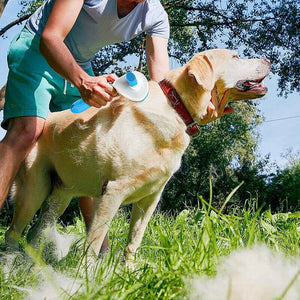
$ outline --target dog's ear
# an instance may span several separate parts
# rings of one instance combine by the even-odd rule
[[[209,59],[206,55],[199,55],[195,57],[188,63],[187,68],[188,76],[193,77],[196,81],[203,89],[207,91],[211,91],[214,87],[215,83],[214,80],[214,74],[213,67]]]

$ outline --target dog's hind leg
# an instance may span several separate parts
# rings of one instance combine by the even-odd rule
[[[98,199],[98,205],[95,212],[92,223],[87,236],[88,250],[88,255],[92,257],[96,254],[98,255],[103,241],[112,220],[119,208],[124,202],[128,201],[129,202],[144,193],[146,175],[153,179],[154,175],[154,172],[147,172],[141,175],[142,181],[137,181],[136,178],[132,179],[127,177],[123,177],[122,180],[112,181],[108,182],[104,195]],[[141,210],[137,209],[134,209],[135,216],[133,219],[131,228],[132,228],[131,241],[129,251],[135,252],[139,245],[143,235],[145,228],[140,230],[138,225],[146,226],[157,204],[162,190],[165,185],[166,181],[162,181],[161,177],[159,177],[160,185],[157,192],[153,192],[152,196],[145,197],[138,202],[140,205]],[[150,184],[146,183],[146,189],[151,189],[152,185],[156,183],[156,179]]]
[[[25,227],[31,220],[49,194],[51,189],[51,179],[48,171],[43,165],[42,167],[37,164],[33,164],[30,169],[26,169],[25,164],[21,167],[15,182],[14,209],[14,214],[12,222],[6,234],[6,243],[9,248],[16,249],[18,248],[18,241],[20,238]]]
[[[88,257],[92,258],[99,255],[100,249],[109,227],[112,220],[124,200],[128,194],[128,190],[129,184],[125,184],[120,181],[110,181],[107,185],[104,193],[101,197],[97,199],[97,205],[90,228],[88,230],[87,240],[88,252]]]
[[[55,185],[50,195],[42,205],[39,218],[35,225],[31,228],[27,236],[27,240],[35,246],[39,243],[39,239],[42,235],[44,229],[49,228],[55,229],[57,219],[61,216],[69,204],[73,196],[68,189],[66,189],[64,185],[60,183]]]
[[[159,201],[162,191],[162,190],[142,199],[138,202],[134,203],[133,206],[130,223],[130,229],[128,237],[128,244],[125,251],[126,259],[126,263],[127,267],[132,268],[133,264],[134,257],[137,250],[140,245],[147,225]]]

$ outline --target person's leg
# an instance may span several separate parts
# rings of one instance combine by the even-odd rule
[[[28,154],[34,145],[41,134],[43,130],[45,122],[44,118],[34,117],[18,117],[10,120],[8,130],[4,138],[0,143],[0,207],[1,207],[6,198],[15,177],[21,164]]]
[[[87,230],[89,229],[91,224],[95,209],[96,203],[95,199],[94,199],[90,197],[79,197],[79,204],[85,223]],[[105,237],[100,251],[103,251],[101,252],[108,250],[109,248],[108,236],[106,235]]]

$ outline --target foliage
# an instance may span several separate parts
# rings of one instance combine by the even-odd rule
[[[164,0],[162,2],[169,16],[171,28],[171,37],[169,43],[169,55],[180,64],[186,63],[194,54],[207,49],[223,47],[234,49],[240,49],[246,57],[266,57],[272,61],[272,72],[279,75],[279,90],[281,95],[300,90],[299,77],[300,73],[299,64],[300,27],[299,21],[293,22],[289,20],[300,20],[300,3],[296,1],[265,0],[261,1],[254,0],[248,1],[219,1],[215,0],[207,1],[192,0],[180,1],[172,1]],[[140,39],[125,43],[125,48],[122,44],[113,48],[118,49],[116,57],[124,57],[129,53],[135,53],[140,54],[141,50]],[[103,70],[102,65],[108,65],[108,61],[112,62],[110,56],[103,55],[100,50],[96,57],[101,56],[100,64],[96,63],[94,68]]]
[[[300,1],[263,0],[237,1],[233,0],[225,1],[214,0],[206,1],[193,0],[179,1],[171,1],[165,0],[163,2],[170,16],[170,20],[172,28],[172,38],[176,42],[181,41],[177,36],[181,34],[181,29],[184,28],[184,45],[188,46],[181,51],[184,53],[183,57],[189,56],[193,53],[209,48],[220,47],[221,44],[231,49],[241,49],[246,57],[253,57],[257,56],[270,58],[272,65],[272,71],[280,76],[279,87],[280,93],[286,95],[290,92],[295,91],[300,91],[299,76],[299,62],[300,28],[299,24],[300,14]],[[178,53],[177,57],[180,61],[182,55],[180,52],[181,43],[179,42],[178,47],[174,47]],[[185,34],[189,28],[190,35]]]
[[[167,210],[181,210],[187,205],[197,205],[198,197],[200,195],[207,199],[210,192],[209,187],[209,179],[212,180],[215,194],[213,206],[220,207],[225,200],[227,192],[231,190],[237,185],[244,180],[245,183],[238,195],[239,204],[241,207],[249,196],[248,192],[254,185],[253,180],[260,180],[257,177],[260,170],[256,161],[257,135],[255,131],[255,127],[260,121],[260,116],[256,113],[255,102],[249,101],[244,103],[234,103],[236,113],[224,117],[206,126],[202,131],[199,137],[193,140],[186,153],[183,158],[182,164],[180,169],[170,181],[163,195],[162,209]],[[251,168],[256,170],[246,182],[242,176],[247,171],[249,176]]]
[[[72,223],[75,218],[80,216],[80,211],[78,203],[78,198],[74,198],[69,205],[63,214],[59,219],[63,224],[68,225]],[[0,226],[7,226],[11,223],[13,216],[14,209],[13,206],[13,200],[8,197],[1,208],[0,213]],[[39,210],[35,215],[34,220],[38,218],[39,214]]]
[[[11,223],[13,215],[13,205],[9,200],[9,198],[7,198],[3,204],[0,210],[0,225],[3,226],[7,226]]]
[[[298,155],[290,156],[290,161],[288,166],[282,170],[278,168],[277,172],[273,177],[268,187],[267,194],[267,202],[274,210],[287,211],[293,211],[300,210],[300,155],[298,152]]]
[[[26,15],[27,15],[36,11],[36,9],[42,5],[44,1],[42,0],[20,0],[20,3],[22,7],[22,9],[19,14],[19,16]]]
[[[279,93],[285,95],[294,91],[300,91],[299,77],[300,73],[299,51],[300,47],[300,2],[289,0],[285,1],[277,0],[243,0],[239,1],[231,0],[226,1],[212,0],[205,1],[195,0],[161,0],[162,4],[168,13],[171,27],[171,36],[169,44],[169,55],[180,64],[185,63],[196,53],[209,48],[225,47],[233,49],[239,49],[247,57],[259,56],[271,59],[273,73],[279,75]],[[144,47],[141,36],[134,40],[105,48],[97,54],[94,64],[96,72],[105,72],[110,66],[125,67],[120,64],[128,54],[134,54],[143,59]],[[22,0],[23,9],[20,16],[33,12],[43,2],[39,0]]]

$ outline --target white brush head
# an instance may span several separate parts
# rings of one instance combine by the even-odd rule
[[[141,73],[137,71],[129,72],[121,77],[114,81],[112,85],[117,91],[121,95],[134,102],[142,102],[147,98],[149,93],[149,89],[148,82],[145,76]],[[80,113],[86,110],[91,106],[85,102],[81,98],[72,104],[71,109],[72,113]]]
[[[141,102],[145,100],[147,98],[149,91],[148,81],[146,77],[141,73],[137,71],[132,71],[134,72],[129,72],[124,75],[120,77],[115,81],[113,82],[112,86],[116,89],[119,94],[125,97],[134,102]]]

